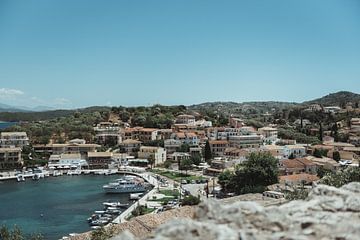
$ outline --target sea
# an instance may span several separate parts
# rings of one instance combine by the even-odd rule
[[[93,175],[67,176],[50,177],[36,181],[27,178],[25,182],[7,181],[0,182],[0,226],[5,225],[9,227],[16,225],[20,227],[25,234],[40,233],[44,236],[46,240],[53,240],[58,239],[71,233],[81,233],[91,230],[86,219],[96,210],[103,210],[103,202],[108,200],[119,201],[122,203],[129,203],[129,194],[105,194],[102,188],[103,185],[120,177],[117,175],[104,176]]]
[[[6,122],[0,121],[0,130],[5,129],[12,126],[17,124],[17,122]]]

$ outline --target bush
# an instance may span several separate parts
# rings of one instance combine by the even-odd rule
[[[200,198],[198,197],[196,197],[192,195],[187,195],[189,196],[185,196],[181,203],[183,207],[184,206],[189,205],[189,206],[198,205],[200,202]]]

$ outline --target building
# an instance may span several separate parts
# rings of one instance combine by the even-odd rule
[[[351,128],[351,132],[358,133],[360,132],[360,118],[352,118],[350,122]]]
[[[27,132],[1,132],[0,135],[0,147],[3,148],[17,147],[22,148],[25,146],[29,145],[29,139],[26,133]]]
[[[142,143],[141,141],[131,139],[127,139],[120,143],[121,152],[123,152],[131,155],[135,155],[139,150]]]
[[[89,152],[87,158],[90,170],[91,169],[106,169],[113,161],[113,153],[111,152]]]
[[[171,154],[177,151],[178,147],[179,149],[182,144],[182,141],[174,139],[168,139],[164,141],[164,147],[167,153],[170,154]]]
[[[288,157],[293,156],[295,158],[300,158],[306,156],[306,149],[303,145],[297,144],[295,145],[288,145],[284,146],[284,157],[286,158],[290,158]]]
[[[176,117],[176,119],[175,123],[178,124],[191,125],[195,125],[195,117],[193,115],[181,114]]]
[[[12,147],[14,148],[0,148],[0,169],[3,170],[13,170],[17,168],[20,168],[22,165],[23,164],[21,154],[21,148],[17,147]]]
[[[113,145],[117,145],[122,142],[121,141],[122,139],[120,133],[120,126],[117,124],[112,123],[108,122],[100,122],[95,128],[94,126],[95,138],[96,142],[103,145],[109,145],[107,144]]]
[[[173,133],[171,137],[172,139],[180,141],[183,144],[187,144],[191,146],[198,146],[199,144],[199,139],[197,135],[193,132],[175,132],[177,133]]]
[[[192,156],[188,153],[180,152],[176,152],[172,154],[172,161],[178,163],[179,163],[184,160],[190,159],[191,157]]]
[[[166,153],[165,149],[160,147],[146,146],[141,146],[139,151],[138,154],[138,158],[144,159],[148,159],[153,158],[155,166],[164,163],[166,160]]]
[[[231,147],[242,148],[259,148],[263,141],[262,142],[261,136],[254,134],[250,135],[231,136],[229,138],[229,142]]]
[[[279,164],[280,166],[279,171],[284,175],[289,175],[303,173],[313,174],[317,174],[318,167],[317,166],[314,162],[305,158],[299,158],[297,159],[288,159],[280,160]]]
[[[100,145],[96,144],[88,144],[84,143],[80,144],[76,143],[66,143],[64,144],[53,144],[39,145],[35,145],[33,146],[34,150],[36,153],[45,154],[50,154],[60,155],[65,153],[66,154],[75,154],[80,153],[84,159],[85,157],[86,159],[88,151],[89,152],[95,152],[98,147],[100,147]]]
[[[267,127],[262,127],[264,128],[259,128],[258,130],[259,134],[260,134],[265,137],[266,140],[270,140],[273,141],[277,140],[278,136],[278,132],[277,128]]]
[[[305,173],[301,173],[299,174],[287,175],[279,177],[279,183],[282,184],[289,186],[300,185],[306,185],[310,184],[315,181],[318,181],[319,179],[320,178],[315,175]]]
[[[81,169],[88,168],[88,164],[86,160],[82,158],[80,153],[75,153],[77,154],[66,154],[56,155],[54,154],[50,156],[49,161],[48,167],[51,169]]]
[[[143,142],[147,142],[151,141],[158,140],[158,135],[159,129],[150,128],[136,127],[134,128],[128,128],[124,129],[121,133],[121,136],[123,140],[131,139],[136,140]]]
[[[209,143],[211,150],[213,156],[223,156],[225,155],[225,151],[229,146],[229,142],[225,140],[211,140],[213,141],[209,141]]]
[[[245,126],[245,124],[243,120],[239,118],[234,117],[230,117],[229,119],[229,123],[230,127],[236,128],[240,128],[244,126]]]

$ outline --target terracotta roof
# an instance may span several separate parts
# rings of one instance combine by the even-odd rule
[[[210,143],[209,144],[213,145],[216,144],[228,144],[229,142],[225,140],[213,140],[208,142]]]
[[[320,180],[318,179],[320,178],[315,175],[314,175],[303,173],[299,174],[297,174],[282,176],[278,177],[280,178],[280,181],[290,182],[294,182],[305,181],[309,183],[315,181]]]

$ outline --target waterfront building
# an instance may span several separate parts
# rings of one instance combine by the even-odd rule
[[[103,169],[108,168],[108,167],[113,161],[113,152],[88,152],[88,156],[87,158],[90,170],[91,169]]]
[[[22,166],[21,150],[22,149],[18,147],[15,147],[11,148],[0,148],[0,170],[9,170],[9,169],[13,170]]]
[[[33,147],[35,152],[45,154],[54,154],[59,155],[64,153],[73,154],[80,153],[84,159],[85,157],[86,159],[88,151],[89,152],[94,152],[101,145],[95,144],[86,144],[70,143],[67,143],[63,144],[54,144],[38,145],[34,145]]]
[[[135,155],[139,150],[142,143],[141,141],[131,139],[127,139],[123,141],[119,144],[122,152],[126,153],[130,155]]]
[[[29,145],[29,139],[26,132],[1,132],[0,135],[0,147],[2,148],[17,147],[22,148],[25,146]]]
[[[49,161],[48,167],[50,168],[59,169],[69,169],[73,168],[80,169],[88,168],[88,164],[86,160],[82,158],[80,153],[74,153],[72,154],[59,154],[61,155],[54,154],[50,156]]]

